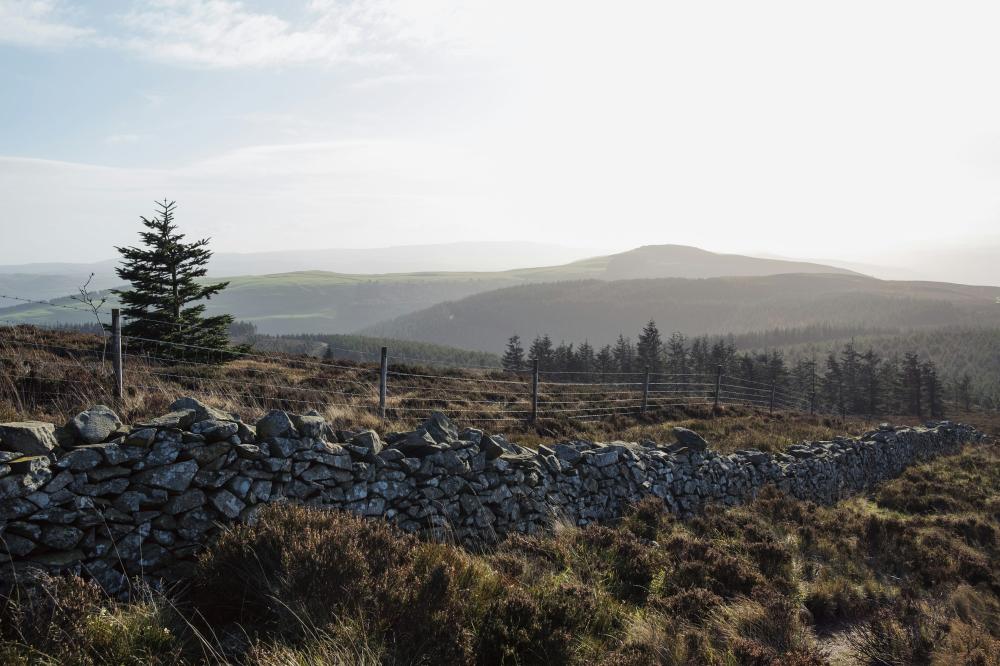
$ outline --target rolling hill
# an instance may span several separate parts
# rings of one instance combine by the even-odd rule
[[[611,342],[621,333],[632,336],[652,317],[663,331],[680,331],[687,334],[724,334],[831,323],[843,326],[914,328],[956,325],[1000,327],[1000,288],[963,286],[945,283],[885,281],[858,275],[842,274],[785,274],[759,277],[725,277],[690,280],[677,278],[607,281],[592,280],[518,286],[474,295],[396,318],[360,331],[365,334],[402,338],[494,352],[501,351],[507,338],[515,333],[529,339],[538,334],[548,334],[556,340],[581,341],[585,338],[596,344]]]
[[[507,287],[546,282],[592,280],[618,280],[625,276],[633,278],[694,277],[732,275],[764,275],[793,272],[853,274],[849,271],[824,265],[732,255],[717,254],[686,246],[664,245],[643,247],[619,254],[591,258],[560,265],[499,271],[449,272],[406,272],[375,274],[352,274],[312,271],[233,277],[229,288],[208,302],[208,313],[231,313],[238,319],[254,322],[261,333],[278,334],[301,333],[351,333],[389,319],[476,294]],[[66,297],[54,300],[52,305],[22,304],[0,310],[0,320],[34,323],[80,323],[92,321],[92,316],[59,306],[75,305]],[[11,288],[0,293],[38,298]],[[4,287],[6,276],[0,270],[0,287]],[[22,279],[20,289],[29,289]],[[0,303],[17,303],[0,298]]]

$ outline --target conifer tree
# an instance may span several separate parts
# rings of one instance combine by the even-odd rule
[[[666,347],[666,360],[667,372],[677,375],[684,375],[689,372],[688,355],[685,336],[679,332],[674,332],[668,340]]]
[[[122,257],[122,263],[116,270],[118,277],[132,284],[132,289],[115,291],[123,306],[123,314],[130,320],[121,328],[124,335],[141,339],[138,344],[159,356],[213,362],[225,361],[234,349],[230,345],[229,328],[234,319],[229,315],[204,317],[205,305],[197,302],[209,299],[227,287],[229,282],[201,284],[196,280],[206,275],[208,262],[213,253],[207,248],[209,238],[184,243],[184,234],[178,233],[174,218],[176,201],[155,202],[158,210],[152,219],[140,218],[147,230],[139,233],[144,247],[115,247]],[[155,342],[185,345],[181,347]]]
[[[941,417],[944,413],[942,385],[938,375],[936,365],[929,360],[922,363],[920,367],[921,385],[924,393],[925,403],[930,416],[935,417]]]
[[[898,391],[901,397],[901,405],[909,415],[923,416],[923,389],[922,385],[923,375],[917,353],[907,352],[904,357],[899,377]]]
[[[603,375],[607,375],[615,371],[615,361],[611,346],[609,345],[604,345],[599,351],[596,356],[595,360],[597,371]]]
[[[630,339],[625,337],[620,333],[612,353],[614,358],[615,364],[619,372],[626,373],[633,372],[635,351]]]
[[[835,353],[831,352],[827,355],[826,366],[826,371],[823,377],[823,388],[824,398],[829,407],[842,414],[846,414],[846,403],[844,394],[843,377],[842,370]]]
[[[521,344],[520,337],[515,334],[509,338],[506,350],[502,360],[502,365],[505,370],[512,371],[518,371],[524,368],[524,350]]]
[[[536,337],[531,346],[529,353],[530,358],[539,361],[539,366],[543,369],[551,369],[553,350],[551,338],[547,335],[540,337]]]
[[[587,382],[591,379],[590,375],[594,372],[596,364],[595,356],[593,348],[587,339],[577,349],[575,361],[575,370],[582,373],[580,379]]]
[[[637,360],[640,367],[654,373],[660,372],[662,367],[662,356],[663,346],[660,334],[654,321],[651,319],[643,329],[638,339],[636,350],[637,350]]]

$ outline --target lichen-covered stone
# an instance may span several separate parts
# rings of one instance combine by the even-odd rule
[[[136,478],[139,482],[155,487],[181,492],[187,489],[198,472],[198,464],[193,459],[169,465],[159,467],[140,473]]]
[[[36,421],[25,421],[0,424],[0,450],[9,451],[31,456],[38,455],[49,455],[59,444],[56,435],[56,428],[53,424]]]
[[[68,425],[78,439],[87,444],[95,444],[103,442],[122,426],[121,421],[115,412],[105,405],[96,405],[80,413],[72,419]]]

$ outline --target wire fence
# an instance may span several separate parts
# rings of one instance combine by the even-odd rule
[[[613,373],[597,378],[592,373],[546,372],[536,366],[519,372],[477,368],[419,369],[392,361],[387,349],[382,350],[380,363],[342,362],[248,351],[230,352],[224,364],[205,359],[207,347],[121,335],[118,327],[106,343],[85,347],[68,345],[36,328],[10,327],[0,347],[0,391],[26,407],[47,401],[85,409],[93,400],[117,405],[140,396],[162,395],[166,401],[183,394],[245,409],[281,408],[296,411],[342,409],[366,412],[391,421],[417,421],[438,410],[455,415],[462,421],[476,423],[521,422],[532,423],[546,418],[588,421],[658,414],[677,407],[737,405],[777,411],[810,411],[813,399],[784,387],[717,373]]]
[[[484,366],[434,367],[436,361],[392,353],[384,346],[373,360],[341,360],[247,350],[225,351],[174,341],[122,335],[122,316],[113,309],[110,333],[97,346],[65,345],[42,329],[0,319],[8,332],[0,349],[0,391],[22,408],[44,401],[59,401],[66,406],[85,407],[88,401],[120,402],[139,395],[161,395],[172,400],[179,391],[246,408],[280,408],[298,410],[340,408],[371,412],[385,420],[414,420],[442,410],[472,422],[535,422],[540,419],[559,418],[587,421],[654,414],[675,407],[739,405],[777,411],[815,411],[815,392],[796,392],[789,387],[725,374],[720,366],[710,373],[550,371],[533,362],[531,369],[512,371]],[[376,355],[369,350],[336,348],[364,359]],[[28,303],[50,303],[1,294],[2,298]],[[67,309],[90,312],[79,306],[58,305]]]

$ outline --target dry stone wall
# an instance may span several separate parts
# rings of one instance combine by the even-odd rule
[[[89,408],[63,427],[37,422],[0,424],[0,577],[8,579],[37,570],[79,572],[94,578],[112,594],[124,591],[128,576],[143,576],[152,581],[181,579],[189,573],[198,551],[227,523],[251,520],[267,502],[293,502],[336,508],[394,521],[407,531],[447,530],[462,542],[492,541],[511,531],[531,533],[547,528],[556,518],[582,524],[619,517],[627,505],[649,495],[659,496],[670,510],[686,516],[708,501],[735,505],[752,497],[763,485],[774,484],[795,497],[829,503],[895,476],[911,463],[945,453],[982,438],[972,427],[944,422],[921,428],[882,427],[859,438],[796,445],[779,455],[750,450],[724,455],[711,450],[695,432],[676,428],[677,444],[565,442],[532,450],[476,429],[459,430],[445,415],[435,414],[417,431],[380,436],[373,431],[336,431],[317,414],[298,415],[273,410],[253,426],[187,397],[174,403],[169,414],[126,428],[108,407]]]

